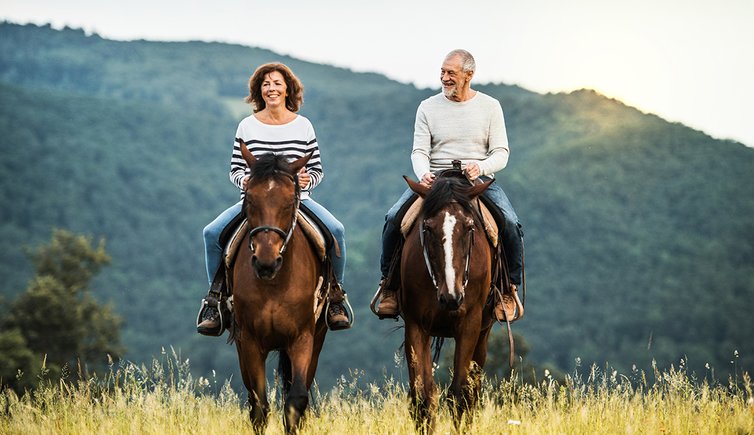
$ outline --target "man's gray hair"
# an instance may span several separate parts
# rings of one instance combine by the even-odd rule
[[[447,54],[446,59],[449,59],[456,56],[460,56],[462,61],[462,70],[465,72],[475,72],[475,61],[473,56],[467,50],[461,49],[456,49]]]

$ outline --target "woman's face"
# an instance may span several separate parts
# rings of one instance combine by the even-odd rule
[[[276,107],[281,105],[285,108],[285,101],[287,94],[287,87],[283,75],[277,71],[273,71],[265,75],[261,87],[261,91],[262,97],[267,107]]]

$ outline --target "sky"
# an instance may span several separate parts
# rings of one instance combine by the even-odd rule
[[[439,89],[439,69],[446,52],[463,47],[475,55],[477,66],[474,83],[511,83],[539,93],[568,92],[586,87],[672,122],[680,122],[720,139],[731,139],[754,147],[754,118],[750,107],[754,99],[754,0],[351,0],[139,0],[117,1],[89,0],[0,0],[0,19],[19,23],[52,24],[54,28],[73,27],[111,39],[124,40],[141,39],[171,41],[199,40],[235,43],[268,49],[305,60],[382,74],[399,81]]]

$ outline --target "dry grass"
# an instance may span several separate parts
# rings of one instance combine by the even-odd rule
[[[661,373],[654,367],[649,374],[636,370],[628,376],[594,366],[586,373],[575,372],[560,384],[548,376],[536,385],[522,384],[515,379],[497,382],[485,381],[479,407],[473,413],[473,422],[464,425],[459,432],[474,434],[536,433],[555,434],[595,434],[634,433],[649,434],[688,433],[733,434],[754,433],[754,398],[749,375],[744,373],[725,384],[697,379],[685,372],[682,365]],[[148,367],[125,364],[111,370],[106,377],[85,382],[48,384],[19,396],[9,390],[0,393],[0,434],[232,434],[252,431],[242,399],[225,383],[203,378],[193,379],[188,370],[188,361],[180,362],[174,355]],[[413,424],[410,419],[405,385],[391,380],[359,387],[359,373],[354,373],[351,379],[343,379],[329,392],[313,392],[316,403],[307,416],[302,434],[396,434],[413,433]],[[440,406],[436,427],[437,434],[455,433],[447,407]],[[267,434],[283,434],[277,395],[274,399]]]

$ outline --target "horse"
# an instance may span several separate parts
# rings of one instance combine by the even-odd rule
[[[265,154],[257,158],[244,146],[240,146],[242,155],[252,173],[245,188],[243,208],[250,230],[244,235],[243,244],[230,273],[232,285],[234,320],[233,330],[243,381],[249,395],[248,401],[251,424],[256,432],[263,433],[266,427],[269,411],[266,389],[265,362],[270,352],[277,350],[279,354],[279,374],[282,378],[283,420],[286,433],[296,433],[309,401],[308,395],[315,373],[327,330],[323,307],[325,296],[321,293],[323,267],[301,227],[296,225],[300,196],[297,174],[310,158],[310,154],[288,163],[284,157],[273,154]]]
[[[487,356],[487,342],[494,320],[491,309],[485,309],[491,290],[493,251],[485,236],[484,222],[473,202],[494,180],[472,186],[462,177],[441,177],[434,181],[431,189],[404,177],[410,188],[424,200],[417,220],[405,238],[400,263],[400,276],[401,284],[400,301],[405,330],[404,346],[409,373],[411,413],[419,432],[432,432],[437,404],[430,345],[432,337],[451,337],[455,339],[453,378],[448,393],[455,426],[459,427],[465,413],[475,405],[481,386],[481,373]]]

